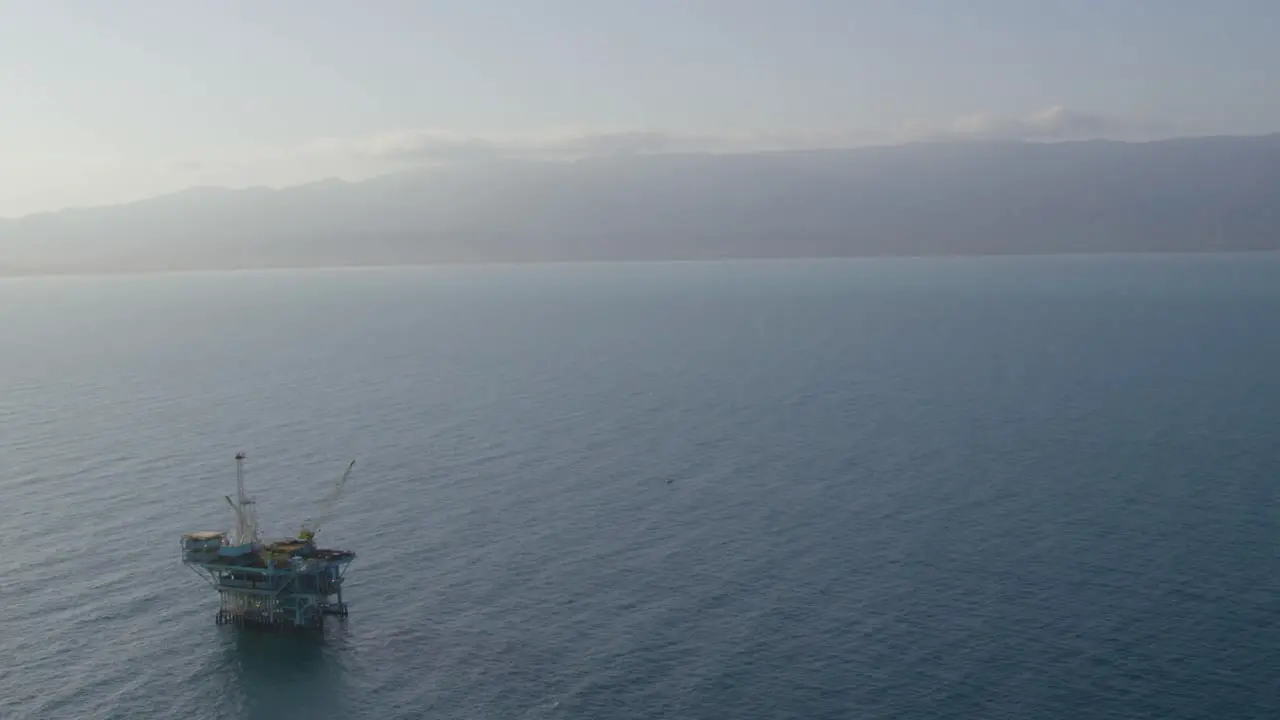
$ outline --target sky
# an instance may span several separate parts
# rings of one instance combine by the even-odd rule
[[[1089,137],[1141,140],[1175,135],[1268,133],[1280,130],[1280,99],[1272,76],[1280,64],[1280,2],[1269,0],[687,0],[278,0],[80,0],[0,0],[0,217],[133,200],[195,186],[284,186],[335,176],[355,180],[412,165],[500,154],[551,157],[623,152],[751,150],[802,147],[843,147],[941,137],[1053,140]]]

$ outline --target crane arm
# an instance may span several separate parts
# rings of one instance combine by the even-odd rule
[[[337,502],[354,467],[356,461],[353,458],[337,482],[330,491],[321,501],[319,511],[315,517],[304,523],[299,533],[299,539],[310,540],[331,517]]]

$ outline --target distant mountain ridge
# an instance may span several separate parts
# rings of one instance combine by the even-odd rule
[[[401,172],[360,182],[322,181],[279,190],[200,188],[123,205],[68,210],[0,221],[0,273],[85,272],[505,261],[690,259],[836,256],[1258,250],[1280,249],[1280,134],[1248,137],[1203,137],[1144,142],[941,142],[855,149],[734,154],[613,156],[567,162],[496,160]]]

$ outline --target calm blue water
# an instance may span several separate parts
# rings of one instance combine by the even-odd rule
[[[0,717],[9,718],[1123,718],[1272,718],[1280,716],[1280,440],[1280,257],[1216,256],[512,266],[3,280],[0,291]],[[235,451],[243,449],[268,531],[291,535],[352,456],[360,459],[338,515],[320,537],[360,553],[348,576],[349,620],[331,623],[322,638],[264,635],[214,625],[215,594],[177,560],[180,532],[228,527]]]

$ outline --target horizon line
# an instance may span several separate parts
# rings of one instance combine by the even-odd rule
[[[321,271],[419,270],[463,267],[478,268],[565,265],[654,265],[732,263],[857,262],[941,260],[956,261],[973,261],[986,259],[1121,258],[1183,257],[1280,255],[1280,248],[1217,249],[1207,248],[1202,250],[1099,250],[1084,252],[1060,251],[1028,252],[1024,251],[944,252],[928,254],[898,254],[888,253],[836,255],[747,255],[727,257],[702,257],[655,259],[580,259],[470,260],[392,263],[382,262],[331,264],[326,263],[243,266],[133,269],[69,270],[34,270],[0,267],[0,282],[48,279],[82,279],[144,277],[172,275],[257,273],[301,273]]]

